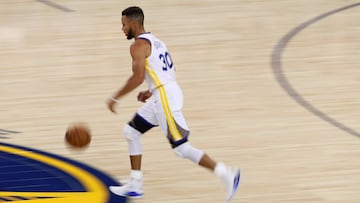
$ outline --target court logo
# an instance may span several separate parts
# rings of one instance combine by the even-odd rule
[[[108,186],[120,184],[109,176],[102,172],[89,166],[64,157],[21,146],[14,145],[0,142],[0,202],[17,202],[40,203],[127,203],[126,198],[115,195],[108,191]]]

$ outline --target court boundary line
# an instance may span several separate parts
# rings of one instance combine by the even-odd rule
[[[64,12],[74,12],[76,11],[69,8],[59,4],[53,2],[49,0],[35,0],[46,5],[50,7],[52,7],[58,10],[60,10]]]
[[[318,109],[313,105],[302,97],[291,84],[287,78],[283,70],[282,61],[282,56],[289,42],[297,35],[311,25],[316,23],[321,20],[330,16],[355,7],[360,6],[360,2],[356,3],[326,12],[309,20],[304,22],[292,29],[279,40],[275,46],[272,52],[271,63],[271,67],[276,79],[279,84],[289,96],[306,109],[313,114],[332,125],[356,137],[360,138],[360,133],[348,126],[340,122]]]

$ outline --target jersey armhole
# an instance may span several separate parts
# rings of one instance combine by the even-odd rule
[[[144,37],[139,37],[136,39],[141,39],[147,41],[150,45],[150,53],[148,57],[147,57],[148,59],[151,55],[152,53],[152,44],[150,40]]]

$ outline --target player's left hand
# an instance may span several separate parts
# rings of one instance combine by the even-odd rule
[[[152,95],[152,93],[150,91],[146,90],[147,91],[143,91],[139,92],[139,93],[137,97],[138,101],[145,103],[149,97],[150,98]]]

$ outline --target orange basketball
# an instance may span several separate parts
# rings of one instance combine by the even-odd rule
[[[82,124],[75,124],[68,127],[65,134],[65,142],[72,147],[77,148],[84,148],[88,146],[90,144],[91,140],[91,134],[89,129],[86,125]]]

